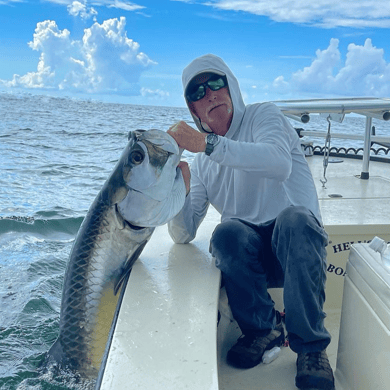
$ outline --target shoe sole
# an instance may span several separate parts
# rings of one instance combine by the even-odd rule
[[[335,388],[333,384],[328,382],[330,382],[330,381],[323,378],[316,378],[298,377],[300,378],[296,378],[296,387],[302,390],[335,390]],[[310,382],[312,383],[307,383]]]
[[[324,390],[317,387],[301,387],[302,390]],[[328,390],[336,390],[336,388],[334,387],[330,389]]]

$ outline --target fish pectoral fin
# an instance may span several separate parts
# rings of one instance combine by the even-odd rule
[[[116,279],[114,287],[114,295],[116,295],[120,289],[123,283],[129,276],[132,268],[136,260],[138,259],[148,240],[144,240],[127,260],[125,263]]]

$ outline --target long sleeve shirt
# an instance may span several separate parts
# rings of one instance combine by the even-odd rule
[[[237,80],[223,61],[216,56],[206,55],[192,62],[183,72],[183,84],[185,88],[195,75],[207,71],[216,70],[225,74],[228,81],[228,86],[234,110],[232,122],[228,131],[216,146],[209,157],[204,153],[197,153],[191,166],[191,190],[180,213],[168,224],[169,233],[176,243],[187,243],[193,239],[199,226],[206,214],[210,203],[221,215],[221,222],[236,218],[257,224],[276,218],[281,211],[291,205],[307,207],[321,223],[321,217],[317,194],[312,175],[301,148],[298,135],[281,111],[273,103],[260,103],[245,106],[241,94]],[[195,122],[201,132],[203,130],[198,118],[192,113]]]
[[[302,152],[298,135],[289,122],[275,105],[268,103],[247,106],[239,132],[236,132],[233,138],[220,137],[220,141],[210,156],[200,153],[196,155],[191,168],[191,190],[181,211],[168,225],[170,234],[175,242],[182,243],[189,242],[195,237],[197,229],[206,214],[209,204],[212,204],[221,215],[221,221],[237,218],[256,224],[276,218],[282,210],[290,205],[300,205],[308,208],[321,221],[318,199],[312,175]]]

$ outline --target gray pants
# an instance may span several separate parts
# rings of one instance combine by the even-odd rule
[[[221,271],[232,312],[243,333],[254,331],[267,333],[275,327],[275,314],[274,303],[266,289],[273,287],[284,287],[284,302],[286,318],[286,328],[288,332],[291,349],[297,353],[321,351],[327,347],[330,342],[330,335],[324,326],[323,304],[325,300],[326,260],[326,246],[328,242],[328,236],[312,213],[303,206],[290,206],[281,212],[276,219],[258,225],[254,225],[238,219],[230,220],[217,226],[210,241],[210,252],[216,259],[216,265]]]

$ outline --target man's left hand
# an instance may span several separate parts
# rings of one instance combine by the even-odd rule
[[[205,135],[196,130],[183,121],[180,121],[169,128],[167,132],[169,134],[175,139],[179,147],[187,150],[194,153],[204,152],[206,147]]]

